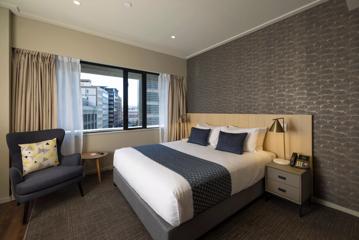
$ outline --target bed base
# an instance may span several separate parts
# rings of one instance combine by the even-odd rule
[[[186,222],[179,226],[175,227],[169,224],[153,211],[151,207],[144,201],[141,198],[132,188],[120,174],[115,167],[114,169],[113,180],[115,185],[119,188],[125,198],[150,234],[153,239],[158,240],[177,240],[184,239],[188,240],[197,238],[204,234],[227,218],[232,215],[263,194],[264,190],[264,181],[263,179],[252,186],[238,193],[209,209],[203,212],[194,218]]]

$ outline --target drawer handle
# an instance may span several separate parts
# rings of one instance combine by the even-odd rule
[[[278,178],[284,180],[286,180],[286,177],[279,175],[278,174]]]
[[[278,188],[279,191],[286,193],[286,190],[282,188]]]

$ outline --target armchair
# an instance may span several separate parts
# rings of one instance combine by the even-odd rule
[[[23,223],[27,224],[30,214],[32,201],[37,198],[48,194],[72,184],[77,183],[82,197],[84,195],[81,184],[84,174],[83,167],[81,163],[81,155],[78,153],[66,156],[61,155],[61,146],[66,132],[62,129],[53,129],[47,130],[28,132],[9,133],[7,136],[7,143],[10,153],[11,164],[10,173],[11,184],[15,198],[18,204],[25,203],[24,212]],[[19,144],[32,143],[48,140],[56,137],[58,156],[60,164],[55,167],[51,167],[33,172],[23,176],[23,170],[21,152]]]

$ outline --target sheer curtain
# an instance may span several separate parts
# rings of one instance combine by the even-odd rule
[[[80,85],[80,75],[81,71],[80,60],[72,58],[60,56],[56,56],[56,67],[58,106],[58,127],[65,129],[66,132],[62,148],[62,153],[65,155],[75,153],[81,153],[83,144],[83,131],[82,133],[83,126],[82,103],[82,99]]]
[[[161,73],[159,76],[159,124],[160,142],[167,142],[168,140],[168,132],[169,124],[168,119],[169,121],[168,112],[168,105],[170,77],[170,74]]]

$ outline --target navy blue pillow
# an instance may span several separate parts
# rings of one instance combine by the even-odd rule
[[[191,143],[198,144],[203,146],[207,146],[209,144],[208,142],[211,129],[201,129],[192,127],[190,136],[189,137],[188,142]]]
[[[224,151],[239,154],[243,154],[244,144],[244,142],[248,133],[228,133],[220,131],[219,138],[216,148],[216,150]]]

